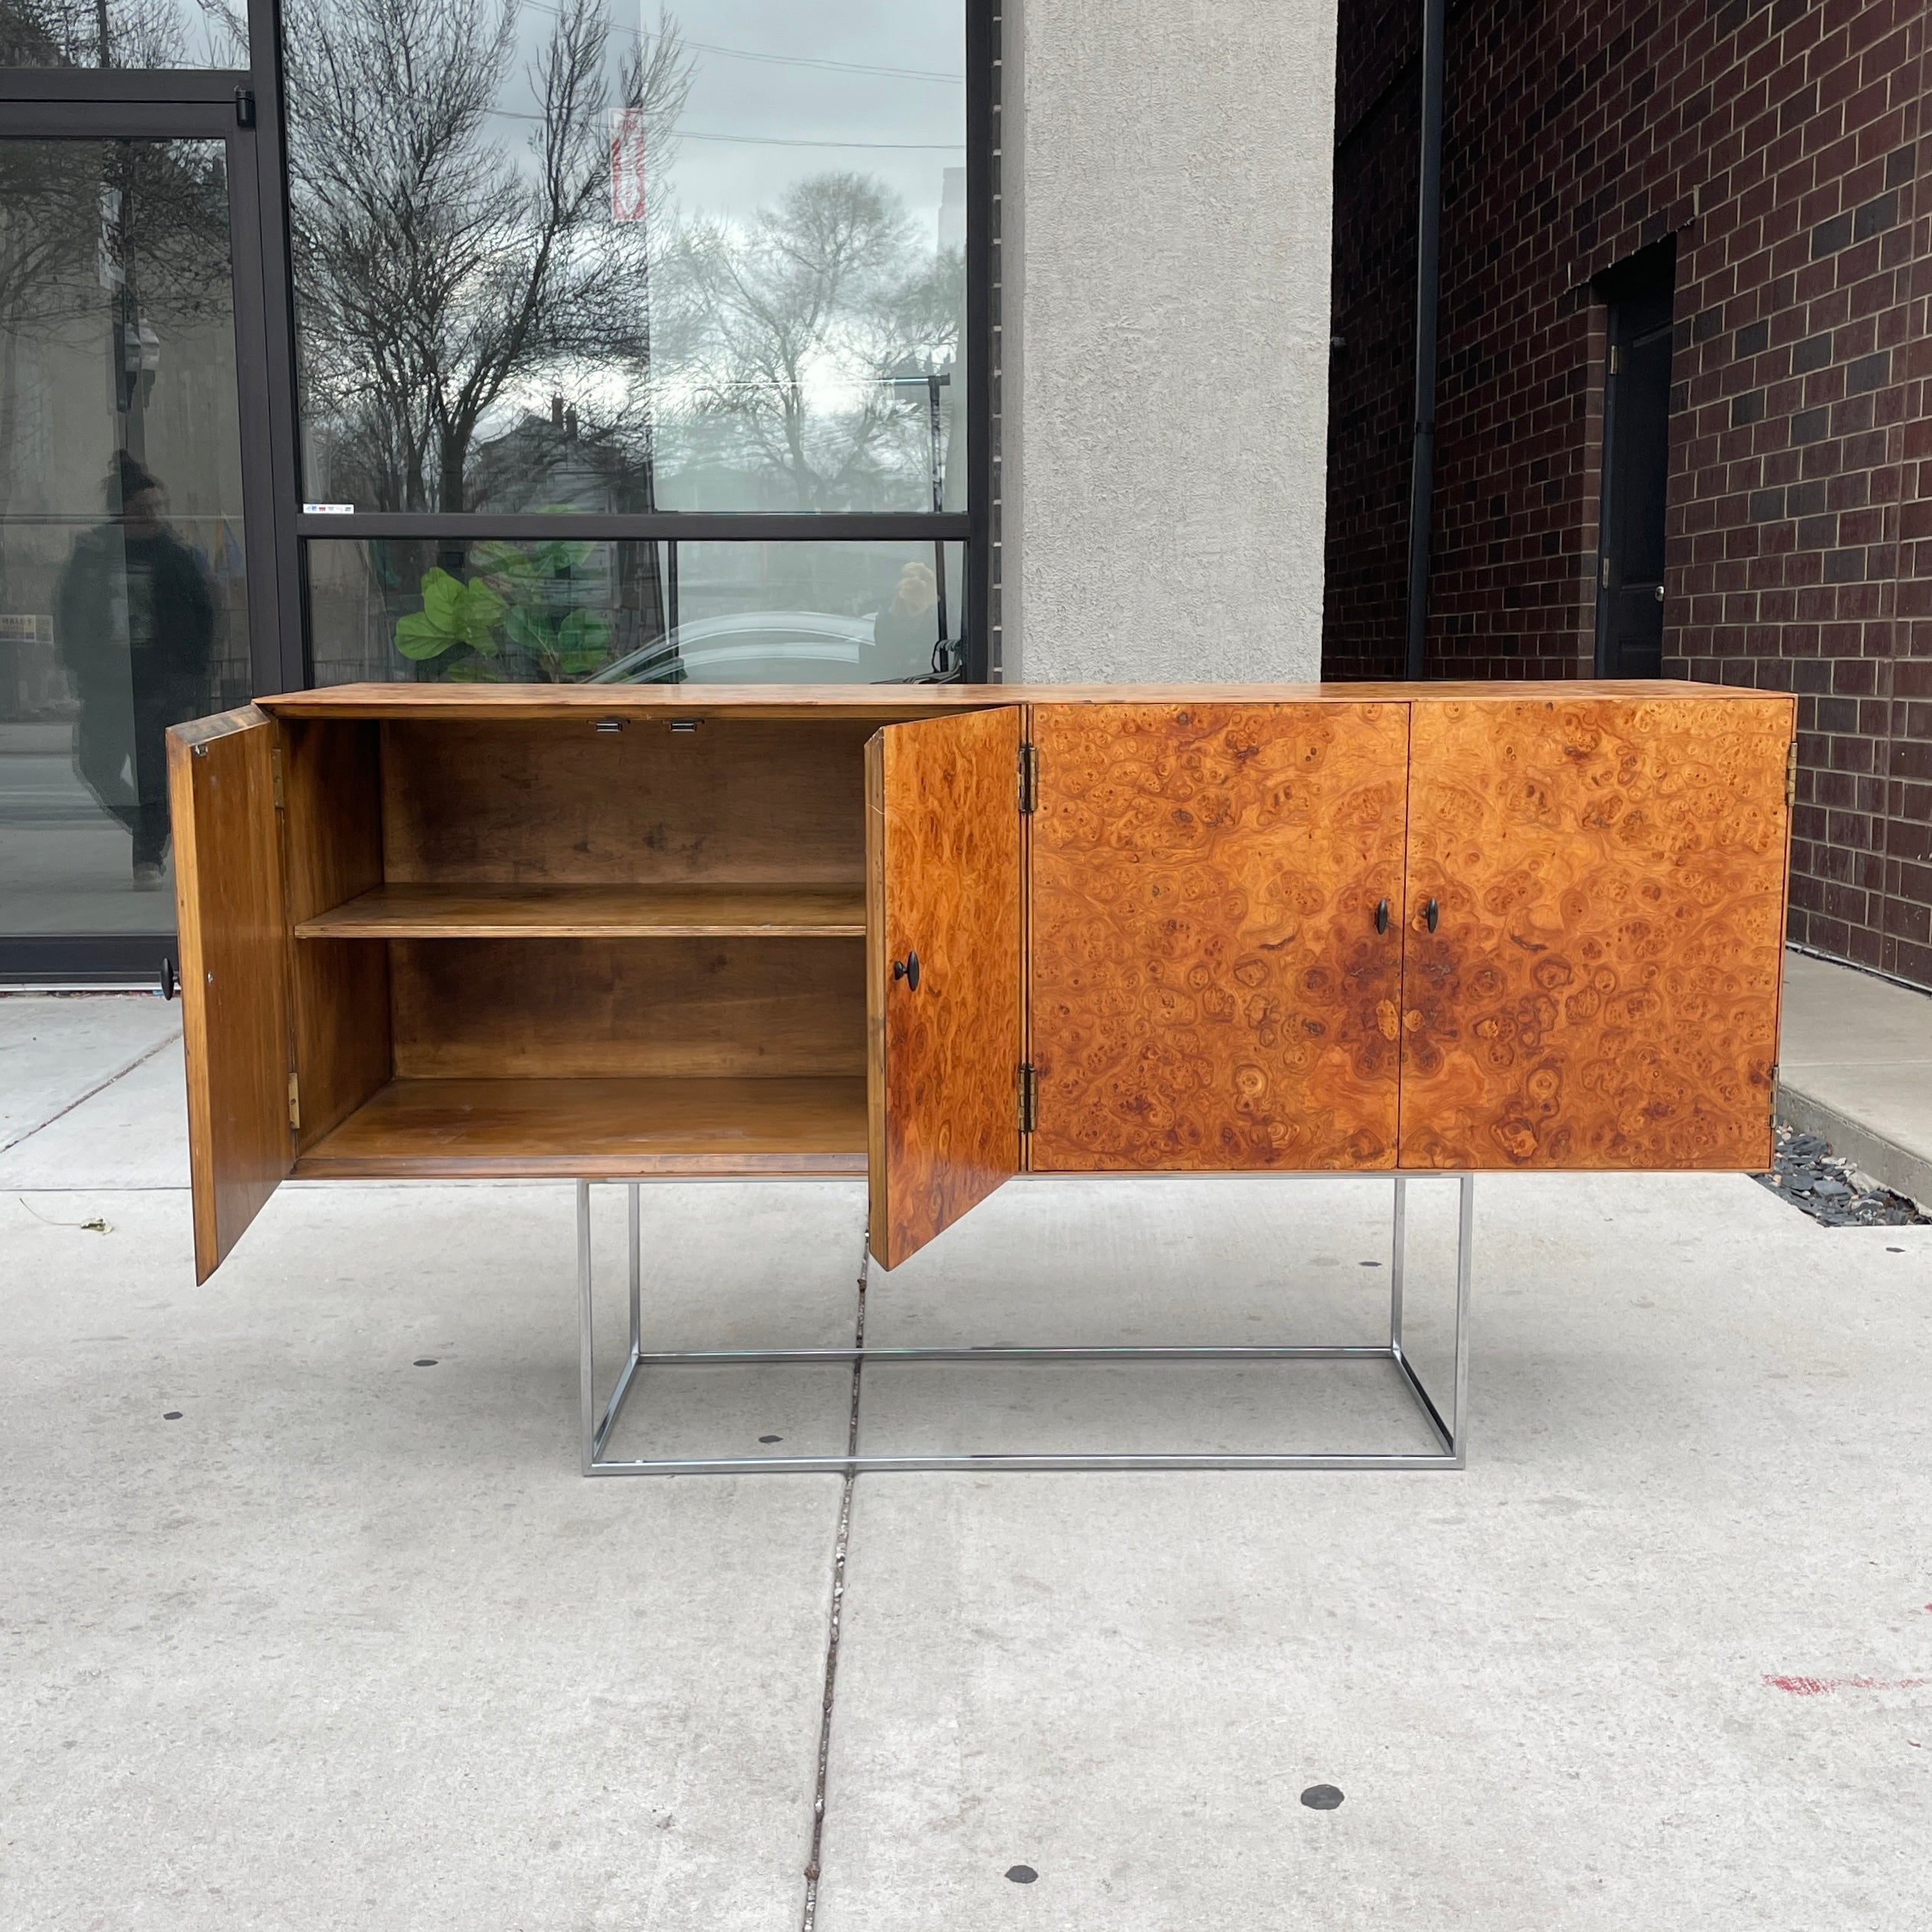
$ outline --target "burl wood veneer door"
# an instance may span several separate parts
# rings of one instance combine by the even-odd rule
[[[997,1187],[1019,1165],[1017,1075],[1021,1058],[1021,885],[1018,767],[1022,712],[1013,707],[886,727],[867,745],[869,1246],[884,1268],[895,1268]]]
[[[1788,837],[1785,768],[1795,716],[1790,698],[1417,701],[1412,725],[1401,1164],[1417,1168],[1762,1168],[1770,1164],[1772,1084],[1777,1053]]]
[[[198,1281],[205,1281],[225,1258],[292,1165],[289,1094],[288,945],[279,833],[274,803],[273,723],[253,706],[170,729],[166,742],[175,858],[195,1262]]]
[[[1029,1061],[1035,1070],[1038,1113],[1028,1152],[1032,1170],[1302,1170],[1391,1168],[1396,1156],[1402,879],[1407,741],[1406,703],[1043,704],[1032,709],[1039,793],[1030,836]]]

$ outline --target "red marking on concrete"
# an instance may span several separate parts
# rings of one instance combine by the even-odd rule
[[[1887,1680],[1863,1676],[1830,1678],[1765,1674],[1763,1682],[1794,1696],[1809,1697],[1827,1695],[1845,1690],[1901,1690],[1932,1686],[1932,1678],[1913,1678]]]

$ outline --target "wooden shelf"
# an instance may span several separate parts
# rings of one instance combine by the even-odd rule
[[[294,1178],[635,1178],[648,1175],[861,1176],[867,1168],[867,1091],[864,1078],[393,1079],[296,1161]]]
[[[528,938],[648,936],[861,937],[866,930],[864,887],[799,887],[780,884],[711,885],[518,885],[386,884],[296,925],[299,938]]]

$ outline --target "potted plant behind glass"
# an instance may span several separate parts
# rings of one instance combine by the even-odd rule
[[[491,541],[476,544],[470,551],[473,573],[466,580],[438,565],[425,572],[419,583],[422,609],[399,619],[394,632],[398,654],[418,664],[433,664],[437,681],[573,683],[588,677],[609,660],[613,628],[606,612],[588,606],[590,599],[607,602],[606,572],[587,573],[584,567],[597,546],[586,541],[551,541],[529,544]]]

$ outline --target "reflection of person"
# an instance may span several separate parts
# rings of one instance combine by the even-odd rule
[[[55,613],[56,644],[81,706],[74,747],[75,769],[105,810],[128,827],[132,836],[132,880],[138,890],[159,887],[169,838],[164,732],[205,710],[215,625],[213,596],[198,560],[163,522],[161,483],[124,451],[105,486],[110,520],[79,538],[60,585]]]
[[[937,615],[938,592],[936,578],[930,565],[915,561],[904,565],[891,604],[878,612],[874,620],[874,645],[884,660],[922,675],[929,668],[933,648],[939,636]]]

